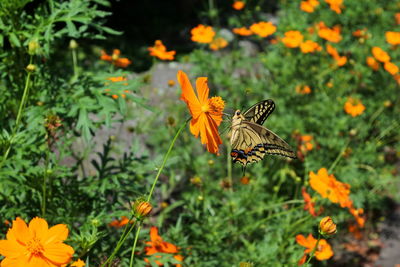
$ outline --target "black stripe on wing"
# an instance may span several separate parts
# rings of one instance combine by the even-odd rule
[[[244,112],[243,116],[244,116],[246,120],[253,122],[257,124],[262,125],[271,113],[274,111],[275,107],[273,100],[269,99],[260,102],[252,106],[246,111]]]

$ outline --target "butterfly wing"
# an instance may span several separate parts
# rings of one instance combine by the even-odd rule
[[[275,107],[273,100],[269,99],[260,102],[252,106],[246,111],[245,111],[243,115],[247,121],[253,122],[257,124],[262,125],[271,113],[274,111]]]
[[[232,156],[234,162],[238,162],[243,165],[245,165],[262,160],[266,154],[270,154],[283,156],[291,158],[297,158],[292,148],[282,139],[274,133],[266,128],[253,122],[244,120],[238,129],[232,132],[231,142],[232,146],[231,156]]]

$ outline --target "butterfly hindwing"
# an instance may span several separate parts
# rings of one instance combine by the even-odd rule
[[[244,112],[243,116],[244,116],[246,120],[262,125],[271,113],[274,111],[275,107],[273,100],[269,99],[267,99],[256,104],[251,107],[246,111]]]

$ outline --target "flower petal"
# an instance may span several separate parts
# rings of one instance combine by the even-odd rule
[[[154,226],[152,226],[150,230],[150,238],[152,243],[157,242],[162,241],[161,235],[160,237],[158,234],[158,228]]]
[[[43,255],[45,257],[51,261],[59,265],[64,264],[66,264],[70,262],[73,254],[74,254],[74,249],[70,246],[63,243],[59,243],[55,244],[51,243],[53,244],[48,244],[44,246],[44,250]]]
[[[6,257],[7,258],[16,258],[22,255],[23,255],[27,248],[14,240],[0,240],[0,254]]]
[[[208,100],[209,90],[207,80],[208,82],[208,78],[206,77],[198,77],[196,81],[196,87],[199,101],[201,105],[203,105],[207,104]]]
[[[3,267],[26,267],[30,266],[28,261],[28,257],[27,255],[23,255],[17,258],[6,258],[2,260],[0,266]]]
[[[64,224],[59,224],[52,227],[47,231],[47,235],[45,239],[43,239],[43,241],[45,245],[53,242],[61,242],[67,239],[69,231],[66,225]]]
[[[177,247],[174,245],[170,243],[166,242],[162,242],[161,244],[161,248],[162,248],[160,252],[167,253],[177,253],[178,251]]]
[[[9,240],[13,240],[18,241],[24,244],[28,241],[31,236],[29,232],[27,224],[19,217],[17,217],[16,220],[14,220],[12,224],[12,228],[8,230],[7,235],[7,239]]]
[[[188,76],[183,71],[179,70],[177,74],[177,78],[180,85],[182,89],[181,99],[186,102],[191,114],[193,115],[193,109],[196,108],[201,110],[201,106],[199,101],[188,78]]]
[[[36,217],[32,219],[29,224],[29,231],[32,235],[33,237],[37,237],[43,240],[47,237],[48,231],[48,225],[46,221],[46,220],[43,219],[38,217]]]

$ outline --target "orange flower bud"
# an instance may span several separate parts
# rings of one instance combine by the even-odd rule
[[[336,225],[330,216],[328,216],[321,219],[319,227],[319,232],[323,235],[327,236],[335,234],[337,232]]]
[[[135,205],[134,206],[134,212],[137,217],[141,218],[146,216],[151,212],[153,208],[149,202],[145,201],[136,201]]]

